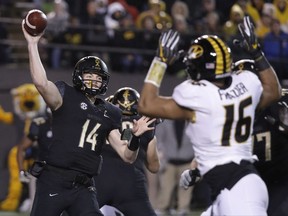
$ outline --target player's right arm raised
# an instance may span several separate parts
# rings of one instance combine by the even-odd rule
[[[58,89],[53,82],[49,81],[47,78],[46,72],[42,63],[40,57],[38,49],[38,43],[43,34],[43,33],[38,36],[32,36],[28,34],[24,27],[24,19],[22,22],[22,30],[28,44],[28,49],[30,65],[30,71],[32,80],[35,86],[47,104],[52,110],[56,110],[58,108],[62,105],[62,98],[60,94]]]

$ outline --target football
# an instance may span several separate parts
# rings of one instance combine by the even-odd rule
[[[32,36],[37,36],[42,33],[45,29],[47,25],[47,17],[42,11],[37,9],[33,9],[28,12],[24,19],[24,27],[27,32]]]

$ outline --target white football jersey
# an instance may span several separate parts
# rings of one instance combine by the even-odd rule
[[[187,80],[176,86],[172,95],[174,100],[181,106],[194,110],[196,115],[196,121],[189,123],[186,129],[187,134],[191,140],[200,172],[202,176],[213,167],[231,162],[240,163],[241,159],[252,161],[258,158],[252,155],[252,131],[255,114],[255,110],[259,102],[263,89],[259,78],[253,73],[249,71],[244,71],[240,73],[232,75],[232,82],[229,88],[225,89],[220,89],[209,81],[203,80],[196,82],[191,80]]]

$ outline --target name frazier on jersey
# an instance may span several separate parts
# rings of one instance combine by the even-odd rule
[[[219,91],[219,95],[221,99],[221,100],[226,99],[232,99],[238,97],[239,97],[247,92],[248,92],[248,91],[245,85],[241,82],[242,83],[237,84],[233,89],[228,91],[224,90],[219,90],[218,93]]]

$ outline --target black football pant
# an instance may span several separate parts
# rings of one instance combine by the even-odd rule
[[[41,175],[38,179],[36,185],[36,192],[32,209],[31,216],[60,216],[64,210],[71,216],[104,216],[99,209],[98,203],[96,197],[96,190],[94,184],[88,187],[80,184],[73,184],[73,180],[71,176],[67,177],[64,171],[62,174],[48,170],[44,170]]]

